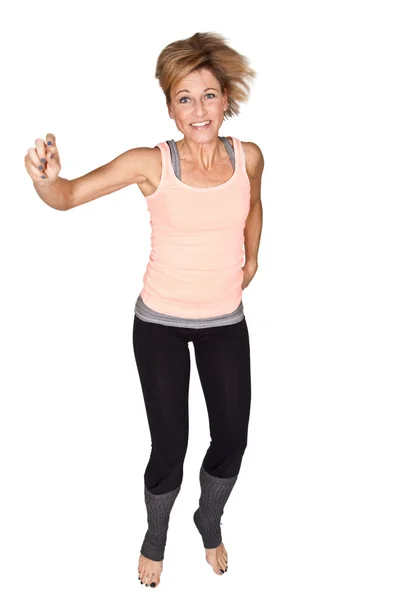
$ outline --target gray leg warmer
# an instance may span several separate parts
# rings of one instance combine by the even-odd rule
[[[163,560],[169,522],[170,513],[177,496],[180,490],[180,486],[174,490],[163,494],[153,494],[147,489],[145,484],[144,490],[145,500],[147,511],[148,528],[141,549],[141,554],[147,558],[155,561],[159,561]]]
[[[238,476],[227,478],[221,478],[215,477],[206,472],[202,465],[200,472],[201,495],[199,501],[199,507],[194,514],[193,518],[196,526],[202,537],[203,543],[205,548],[217,548],[222,542],[220,523],[220,519],[224,511],[224,507],[235,484]]]

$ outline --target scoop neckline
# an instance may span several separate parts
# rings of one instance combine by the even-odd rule
[[[230,184],[237,174],[238,170],[238,166],[239,162],[237,152],[237,145],[232,135],[233,147],[235,159],[235,167],[233,172],[231,176],[228,180],[217,186],[201,187],[192,186],[183,182],[183,181],[176,176],[171,159],[170,154],[170,150],[168,142],[164,142],[167,148],[168,156],[169,167],[171,174],[172,178],[176,180],[176,183],[184,187],[192,190],[204,192],[213,190],[220,189],[229,184]]]

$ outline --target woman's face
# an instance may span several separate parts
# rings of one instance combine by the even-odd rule
[[[193,71],[174,86],[171,91],[171,103],[168,107],[169,116],[174,119],[177,127],[184,135],[197,143],[206,143],[218,136],[219,129],[224,119],[224,111],[228,109],[227,94],[222,94],[219,82],[210,70],[204,68],[197,71]],[[207,122],[211,122],[204,126],[194,126],[193,124]]]

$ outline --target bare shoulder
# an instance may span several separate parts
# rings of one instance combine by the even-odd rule
[[[159,158],[160,154],[159,148],[143,147],[135,147],[126,151],[99,169],[107,178],[112,177],[117,178],[121,176],[127,184],[135,183],[139,184],[144,182],[148,179],[152,168],[154,169],[155,164]]]
[[[145,184],[148,186],[157,179],[157,173],[160,177],[161,167],[161,152],[158,146],[153,147],[139,147],[129,150],[129,161],[137,164],[140,175],[140,179],[136,182],[140,186]]]
[[[144,179],[149,179],[150,173],[156,171],[157,167],[160,167],[161,163],[161,154],[160,150],[157,146],[155,147],[140,147],[134,148],[129,151],[129,155],[130,161],[138,161],[139,169]]]
[[[158,163],[160,150],[147,147],[138,147],[127,150],[107,163],[77,178],[71,180],[72,186],[72,192],[68,204],[68,208],[72,208],[93,200],[105,195],[110,194],[127,186],[135,183],[140,187],[148,187],[151,179],[155,177],[155,164]]]
[[[252,142],[247,142],[241,141],[245,153],[246,161],[246,166],[249,177],[253,178],[254,177],[261,176],[263,171],[264,165],[264,159],[263,154],[260,148],[256,143]]]
[[[162,165],[161,152],[159,146],[153,147],[144,147],[144,170],[145,180],[138,182],[138,186],[141,192],[145,197],[154,193],[158,187],[161,176]]]

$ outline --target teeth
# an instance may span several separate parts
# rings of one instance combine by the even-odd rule
[[[206,122],[198,123],[193,123],[192,126],[202,126],[207,124],[211,122],[209,121],[204,121]]]

